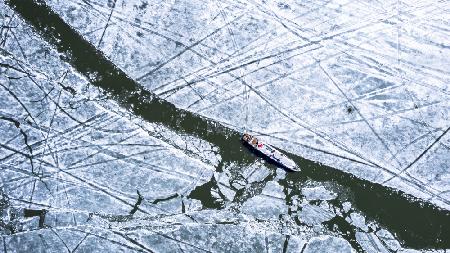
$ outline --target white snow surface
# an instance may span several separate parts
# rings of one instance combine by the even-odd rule
[[[333,166],[374,182],[384,183],[449,209],[450,190],[448,120],[449,113],[448,90],[448,35],[445,3],[401,1],[399,16],[394,2],[358,1],[296,2],[182,1],[50,1],[49,4],[70,24],[128,74],[150,90],[178,106],[206,116],[238,130],[247,123],[242,113],[247,103],[245,96],[249,94],[249,119],[247,126],[283,149]],[[158,124],[149,123],[130,113],[106,97],[60,58],[59,54],[43,40],[1,0],[0,15],[4,25],[14,28],[1,30],[0,58],[0,170],[1,249],[7,252],[193,252],[202,251],[225,252],[325,252],[355,252],[351,244],[338,233],[325,229],[324,222],[348,212],[355,226],[357,243],[366,251],[416,252],[402,247],[390,232],[376,227],[378,232],[365,232],[368,224],[361,214],[353,212],[351,202],[345,202],[341,210],[330,203],[338,194],[321,186],[304,188],[305,198],[287,202],[285,188],[276,181],[287,174],[280,169],[274,170],[258,161],[243,169],[231,164],[221,172],[214,171],[222,158],[216,154],[217,147],[201,139],[176,133]],[[185,197],[195,188],[213,179],[218,182],[218,189],[212,189],[211,195],[221,198],[222,209],[205,209],[200,201]],[[40,226],[40,217],[24,218],[23,212],[46,209],[44,224]],[[305,224],[295,223],[295,217]]]
[[[301,2],[288,0],[282,1],[161,1],[155,0],[75,1],[47,0],[48,4],[69,24],[106,55],[109,59],[146,88],[179,107],[205,116],[237,130],[242,130],[245,126],[252,132],[265,137],[279,148],[351,173],[361,178],[396,188],[450,210],[450,82],[449,5],[447,1],[378,1],[374,0],[354,1],[342,0]]]

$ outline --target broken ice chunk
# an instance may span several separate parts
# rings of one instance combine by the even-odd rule
[[[299,218],[301,222],[305,223],[310,226],[322,223],[323,222],[327,221],[334,217],[334,215],[329,209],[325,208],[322,206],[318,206],[307,204],[302,206],[302,209],[299,215]]]
[[[313,253],[317,252],[326,253],[332,253],[339,252],[343,253],[350,252],[354,252],[354,251],[348,242],[344,239],[332,236],[318,236],[320,237],[315,237],[310,240],[307,244],[305,248],[304,253]]]
[[[320,187],[304,188],[302,189],[302,193],[308,201],[309,200],[331,200],[336,198],[338,196],[333,192],[329,191],[323,186],[318,186]]]
[[[247,214],[249,214],[257,218],[262,219],[278,219],[279,215],[287,212],[287,207],[284,200],[279,199],[266,196],[262,196],[258,195],[247,200],[242,207],[242,211]]]
[[[353,213],[350,214],[351,221],[351,225],[352,224],[357,227],[366,232],[368,231],[368,227],[365,223],[365,218],[361,214],[353,212]]]

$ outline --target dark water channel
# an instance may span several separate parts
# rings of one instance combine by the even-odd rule
[[[171,104],[154,96],[110,62],[105,56],[76,32],[68,25],[42,1],[22,0],[9,0],[5,1],[48,42],[64,55],[64,60],[71,64],[76,70],[90,80],[92,84],[103,89],[107,95],[137,115],[150,122],[159,123],[179,133],[195,136],[211,143],[218,147],[222,159],[217,169],[219,171],[231,164],[246,166],[255,162],[256,157],[243,147],[239,140],[240,133],[198,115],[177,108]],[[278,182],[285,187],[286,203],[294,196],[300,194],[302,184],[308,180],[336,185],[343,194],[334,201],[335,206],[339,206],[346,201],[350,201],[353,207],[362,212],[368,222],[373,220],[393,233],[404,246],[418,249],[429,248],[450,248],[450,212],[438,208],[431,204],[423,202],[407,194],[402,193],[390,188],[359,179],[349,174],[333,168],[290,154],[291,158],[295,160],[302,169],[301,173],[287,173],[285,178]],[[198,188],[191,193],[191,198],[199,198],[206,207],[215,208],[222,208],[215,204],[207,190],[211,188],[218,183],[213,180]],[[339,230],[355,247],[354,229],[342,219],[336,218],[329,221],[330,228]],[[271,175],[267,176],[264,181],[273,180],[276,169],[271,166]],[[92,78],[92,73],[96,73],[96,78]]]

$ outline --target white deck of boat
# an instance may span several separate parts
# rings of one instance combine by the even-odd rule
[[[256,137],[253,137],[248,143],[261,152],[270,158],[280,163],[289,168],[295,169],[296,165],[295,162],[290,159],[276,149],[269,145],[259,140],[257,145],[254,145],[250,142]]]

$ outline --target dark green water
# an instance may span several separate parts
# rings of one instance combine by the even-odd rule
[[[217,169],[219,171],[231,164],[236,164],[244,166],[254,163],[257,158],[245,149],[239,141],[240,133],[198,115],[177,108],[173,105],[154,96],[110,62],[104,55],[82,37],[68,25],[42,1],[22,0],[8,0],[7,3],[47,41],[65,56],[64,60],[71,64],[76,70],[90,80],[92,84],[104,90],[107,95],[135,114],[150,122],[159,123],[179,133],[195,136],[211,143],[218,147],[222,160]],[[291,158],[295,160],[302,169],[302,173],[290,173],[278,183],[284,186],[286,195],[286,202],[290,202],[292,197],[300,194],[302,184],[308,180],[336,185],[343,194],[334,202],[337,207],[345,201],[350,201],[353,207],[362,212],[367,220],[375,221],[396,235],[404,246],[418,249],[429,248],[450,248],[450,212],[421,201],[411,196],[383,186],[360,179],[336,169],[290,154]],[[215,208],[221,208],[220,204],[214,202],[208,193],[211,188],[216,186],[217,182],[213,180],[193,191],[191,197],[200,199],[206,207]],[[329,222],[330,229],[337,229],[357,248],[355,241],[353,228],[341,219],[337,218]],[[271,174],[265,178],[263,183],[274,179],[276,169],[272,169]],[[245,196],[245,192],[238,192],[235,201],[241,201]],[[98,73],[95,79],[90,78],[90,73]]]

